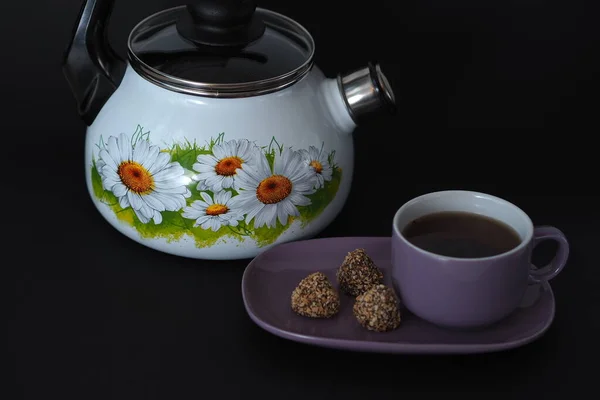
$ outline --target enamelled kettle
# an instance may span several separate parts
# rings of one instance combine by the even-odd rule
[[[88,0],[83,2],[72,40],[64,58],[64,72],[77,101],[78,111],[87,126],[85,153],[85,175],[90,196],[101,215],[118,231],[143,245],[170,254],[201,259],[247,259],[276,244],[315,236],[334,220],[346,202],[352,180],[354,156],[352,133],[363,115],[380,109],[395,110],[394,92],[377,64],[329,79],[313,64],[315,45],[309,31],[285,15],[257,7],[252,0],[204,0],[158,12],[137,24],[128,37],[128,62],[121,60],[107,43],[105,30],[114,0]]]

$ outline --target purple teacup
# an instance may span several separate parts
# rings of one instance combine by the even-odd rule
[[[550,280],[560,273],[568,259],[569,245],[565,236],[558,228],[547,226],[535,227],[526,213],[510,202],[488,194],[466,191],[442,191],[423,195],[406,202],[396,213],[393,220],[392,246],[393,282],[405,307],[418,317],[440,326],[452,328],[474,328],[487,326],[501,320],[510,314],[520,305],[528,285]],[[460,256],[437,253],[413,240],[407,234],[409,226],[427,218],[438,216],[465,215],[464,213],[475,214],[491,221],[499,222],[514,233],[515,245],[497,254],[465,258]],[[532,250],[543,240],[555,240],[558,244],[558,250],[553,260],[545,267],[537,269],[531,264]],[[459,227],[460,223],[448,219],[445,224],[439,223],[440,229],[452,230]],[[480,227],[480,238],[487,238],[488,230]],[[438,241],[444,236],[437,235],[438,245],[444,245]],[[435,223],[429,227],[435,229]]]

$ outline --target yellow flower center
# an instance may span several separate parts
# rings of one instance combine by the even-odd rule
[[[217,163],[215,167],[215,171],[218,175],[227,176],[232,176],[236,174],[236,169],[241,168],[243,161],[241,158],[234,156],[228,157],[222,159]]]
[[[226,206],[221,204],[213,204],[206,208],[206,214],[210,216],[216,216],[227,213],[230,209]]]
[[[316,160],[314,160],[310,162],[310,166],[314,168],[316,172],[317,173],[321,173],[323,169],[323,168],[322,164],[318,161]]]
[[[256,195],[259,201],[265,204],[272,204],[280,202],[289,196],[292,191],[292,182],[287,177],[280,175],[274,175],[261,181],[256,191]]]
[[[124,185],[130,190],[138,194],[149,194],[155,189],[155,185],[153,177],[147,169],[137,162],[131,161],[124,161],[119,166],[117,172]]]

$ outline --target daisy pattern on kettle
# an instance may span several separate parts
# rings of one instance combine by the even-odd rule
[[[258,152],[257,147],[245,138],[241,140],[232,140],[213,146],[212,150],[212,154],[205,154],[197,156],[197,161],[193,166],[194,171],[199,173],[193,178],[198,181],[198,190],[209,189],[214,192],[230,188],[237,189],[237,174],[236,170],[241,168],[246,165],[251,165]]]
[[[245,212],[247,225],[254,220],[254,227],[259,228],[263,226],[275,227],[278,220],[281,225],[287,225],[289,217],[296,217],[300,215],[298,207],[311,205],[311,200],[306,196],[314,193],[315,176],[309,168],[302,163],[302,159],[299,153],[290,149],[284,149],[275,155],[273,167],[270,166],[265,155],[261,153],[257,155],[257,162],[255,166],[239,170],[239,178],[240,194],[233,200]]]
[[[150,145],[147,140],[139,140],[133,147],[130,140],[123,132],[119,137],[111,136],[106,147],[100,151],[96,167],[102,179],[102,186],[117,197],[120,207],[125,209],[130,207],[142,223],[147,223],[151,220],[156,224],[162,223],[162,211],[178,211],[186,205],[186,199],[192,195],[186,186],[190,179],[184,176],[184,169],[176,162],[172,162],[169,153],[161,153],[159,147]]]
[[[211,246],[216,240],[252,238],[262,246],[272,243],[297,220],[302,224],[308,224],[321,213],[334,198],[341,182],[342,171],[335,163],[335,151],[324,152],[324,144],[297,150],[279,144],[275,138],[263,146],[246,139],[225,140],[223,132],[202,146],[188,140],[165,147],[150,143],[150,132],[138,126],[133,135],[120,134],[101,141],[91,171],[92,184],[96,197],[110,207],[118,219],[134,227],[143,237],[177,239],[184,233],[194,238],[199,247]]]

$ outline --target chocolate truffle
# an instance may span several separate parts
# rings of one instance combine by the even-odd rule
[[[398,302],[392,289],[384,285],[380,284],[374,286],[363,294],[358,296],[353,307],[353,314],[361,325],[369,330],[379,332],[384,332],[396,329],[399,325],[401,320]]]
[[[372,260],[367,254],[364,249],[359,248],[347,254],[342,264],[337,271],[336,276],[341,290],[345,293],[352,296],[357,296],[363,293],[373,286],[382,282],[383,275],[379,268],[374,264]]]
[[[291,306],[293,311],[300,315],[313,318],[330,318],[339,312],[340,308],[340,298],[338,293],[333,287],[327,277],[322,272],[315,272],[302,279],[299,284],[293,291],[291,297]]]

